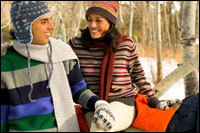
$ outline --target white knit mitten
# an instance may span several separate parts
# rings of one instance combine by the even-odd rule
[[[95,111],[93,119],[93,121],[97,126],[97,127],[105,130],[108,131],[113,127],[115,119],[110,107],[109,103],[103,100],[98,100],[95,104]]]

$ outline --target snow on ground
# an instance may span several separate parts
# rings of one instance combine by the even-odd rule
[[[175,99],[184,99],[185,97],[184,82],[183,78],[180,80],[169,89],[160,99],[160,100]],[[141,63],[143,68],[145,72],[145,75],[148,81],[151,83],[152,87],[154,87],[153,81],[152,79],[151,68],[156,76],[157,67],[157,63],[155,59],[149,58],[140,58]],[[167,76],[169,74],[174,70],[177,68],[177,64],[178,64],[175,60],[171,59],[170,61],[162,61],[163,71],[163,78]]]

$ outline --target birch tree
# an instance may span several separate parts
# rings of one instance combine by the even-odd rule
[[[78,22],[75,34],[75,36],[77,36],[79,31],[81,21],[82,15],[83,5],[83,1],[80,1],[80,5],[79,16]]]
[[[61,5],[60,1],[57,1],[57,13],[55,23],[55,28],[53,33],[53,37],[60,39],[65,42],[66,42],[66,30],[65,26],[61,12],[60,8],[61,6]],[[60,34],[59,32],[60,30]]]
[[[60,27],[62,39],[62,41],[66,42],[66,33],[65,24],[64,24],[61,12],[59,10],[58,16],[59,14],[60,23]]]
[[[164,16],[165,26],[165,30],[167,41],[168,46],[171,46],[171,39],[169,31],[169,26],[168,28],[169,25],[167,13],[167,8],[166,10],[167,6],[167,2],[165,2],[164,6],[163,4],[164,10],[164,14],[165,18]]]
[[[129,29],[129,35],[132,39],[132,32],[133,20],[134,12],[133,1],[129,1],[130,3],[130,16]]]
[[[197,1],[184,1],[183,6],[182,18],[181,29],[181,36],[182,54],[183,62],[187,62],[185,61],[190,60],[195,56],[195,27],[196,9]],[[186,97],[194,94],[198,92],[198,86],[199,84],[196,71],[193,71],[186,76],[184,77],[185,91],[185,95]]]
[[[10,9],[11,2],[9,1],[1,1],[1,43],[7,42],[9,39],[8,35],[9,35],[7,31],[9,31],[11,28],[11,23],[10,12],[7,10]]]
[[[163,95],[177,82],[185,76],[199,67],[199,56],[200,55],[196,56],[190,60],[188,60],[182,64],[180,65],[173,71],[168,75],[153,88],[154,92],[155,90],[156,97],[160,98]]]
[[[200,36],[199,35],[199,4],[197,4],[197,13],[196,26],[197,26],[196,31],[196,35]]]
[[[121,32],[125,34],[126,30],[125,32],[125,27],[124,20],[123,20],[121,8],[119,8],[118,14],[118,18],[117,21],[118,19],[117,25],[117,29]],[[119,1],[120,7],[121,7],[121,1]]]
[[[157,83],[161,81],[163,76],[162,73],[162,59],[161,48],[162,50],[161,45],[161,19],[160,8],[160,4],[157,0],[156,5],[156,27],[157,25],[156,30],[156,41],[157,47],[156,45],[157,53]]]
[[[152,13],[151,17],[152,16],[151,18],[152,24],[151,30],[152,28],[152,33],[151,31],[152,37],[152,41],[154,47],[156,43],[156,29],[155,31],[156,27],[155,29],[156,23],[155,19],[156,21],[155,15],[156,17],[155,10],[153,10]],[[154,8],[155,6],[156,5],[154,1],[153,0],[152,4]]]
[[[142,44],[145,45],[146,45],[146,1],[142,1]]]
[[[181,37],[181,30],[179,16],[179,12],[175,12],[175,18],[176,28],[175,28],[177,32],[177,37],[179,41]],[[176,49],[178,47],[177,42],[176,40],[175,47]]]

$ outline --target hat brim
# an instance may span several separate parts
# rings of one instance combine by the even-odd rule
[[[87,19],[89,15],[93,13],[97,13],[103,15],[105,17],[114,24],[116,24],[117,18],[107,11],[106,10],[99,7],[93,7],[89,8],[86,12],[86,17],[85,15],[86,19]]]

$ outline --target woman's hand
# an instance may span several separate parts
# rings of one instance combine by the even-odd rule
[[[97,127],[105,130],[108,131],[113,127],[115,120],[115,118],[111,110],[111,108],[108,102],[107,102],[103,100],[100,100],[96,102],[95,105],[95,110],[93,119],[94,125],[95,123]]]

